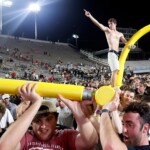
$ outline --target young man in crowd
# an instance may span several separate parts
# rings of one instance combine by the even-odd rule
[[[17,105],[16,104],[11,102],[11,100],[10,102],[11,98],[9,94],[3,94],[2,96],[2,100],[6,107],[8,108],[12,115],[14,120],[16,119],[16,109]]]
[[[0,150],[25,149],[23,150],[34,149],[38,149],[69,150],[89,150],[93,148],[98,141],[98,136],[96,130],[89,119],[83,112],[81,106],[82,102],[74,101],[69,100],[62,97],[62,95],[58,95],[58,98],[66,104],[71,110],[76,120],[78,125],[79,131],[73,129],[57,130],[56,127],[58,114],[56,109],[56,105],[49,101],[43,101],[43,99],[40,95],[35,92],[36,88],[39,85],[36,83],[28,83],[18,88],[20,95],[26,99],[31,101],[31,104],[27,110],[12,124],[0,139]],[[30,131],[28,130],[31,124],[32,130]]]
[[[119,138],[118,134],[115,131],[112,125],[111,119],[109,113],[117,110],[120,101],[119,97],[119,93],[118,95],[117,91],[112,101],[107,104],[103,106],[102,111],[100,122],[100,137],[103,150],[150,150],[148,135],[150,127],[150,107],[148,104],[140,102],[132,102],[127,105],[123,110],[124,113],[122,122],[123,124],[122,131],[123,137],[123,141]]]

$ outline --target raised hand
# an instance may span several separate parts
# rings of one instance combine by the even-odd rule
[[[84,9],[85,14],[88,18],[89,17],[91,16],[90,12]]]
[[[90,101],[80,101],[82,102],[70,100],[65,98],[60,94],[58,94],[58,99],[59,99],[65,103],[65,104],[73,113],[75,115],[78,117],[81,117],[83,115],[87,117],[89,117],[91,114],[90,109],[89,111],[87,106],[94,104],[93,103],[92,101],[88,102]]]
[[[108,103],[104,105],[102,109],[108,109],[110,112],[115,111],[117,110],[120,103],[119,92],[118,94],[117,90],[113,98],[111,99],[113,100]]]
[[[22,96],[24,100],[28,100],[32,102],[30,103],[34,103],[36,101],[44,99],[38,94],[37,94],[35,90],[38,84],[39,83],[35,83],[31,82],[33,83],[29,82],[31,83],[27,83],[20,87],[18,87],[18,91],[21,96]]]
[[[129,49],[135,49],[136,47],[136,45],[132,44],[130,46],[129,44]]]

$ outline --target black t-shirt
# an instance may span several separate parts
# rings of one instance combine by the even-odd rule
[[[149,145],[139,146],[127,146],[128,150],[150,150],[150,143],[149,141]],[[123,141],[123,135],[121,134],[119,134],[120,139]]]
[[[130,146],[126,147],[129,149],[127,150],[150,150],[150,145],[147,145],[143,146],[136,146],[132,147],[134,146]]]

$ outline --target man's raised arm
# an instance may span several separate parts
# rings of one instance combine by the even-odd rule
[[[98,27],[103,31],[105,31],[103,32],[107,31],[108,27],[105,26],[99,22],[92,16],[90,12],[84,9],[85,15],[86,16],[89,18],[90,18],[91,21]]]

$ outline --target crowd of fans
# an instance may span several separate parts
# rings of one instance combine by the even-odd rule
[[[119,149],[126,150],[124,149],[141,148],[143,145],[146,150],[150,149],[149,143],[150,139],[149,135],[150,133],[150,74],[135,74],[131,71],[129,72],[124,72],[123,79],[123,83],[119,91],[117,89],[115,95],[111,102],[109,102],[103,106],[98,106],[94,100],[80,102],[69,100],[58,93],[58,97],[42,97],[37,93],[35,91],[37,85],[32,83],[26,84],[19,88],[19,95],[11,95],[8,93],[1,93],[0,112],[0,149],[15,149],[19,147],[19,149],[30,149],[40,147],[48,149],[60,149],[58,150],[67,149],[82,149],[92,150],[109,149]],[[12,72],[7,72],[3,78],[10,79],[20,79],[33,81],[68,84],[81,85],[90,90],[96,91],[101,87],[105,85],[110,85],[110,70],[108,66],[101,66],[97,64],[89,65],[80,63],[74,64],[71,63],[65,64],[59,59],[54,66],[46,63],[42,63],[38,60],[32,60],[30,65],[26,67],[20,76],[14,68]],[[8,148],[8,141],[12,138],[12,147]],[[47,70],[46,75],[41,71]],[[19,132],[17,136],[16,132]]]

